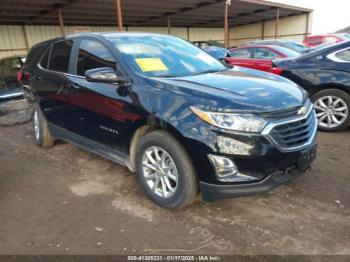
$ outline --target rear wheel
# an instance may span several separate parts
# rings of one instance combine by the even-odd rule
[[[136,171],[139,179],[144,190],[150,198],[160,206],[171,209],[182,207],[192,203],[198,192],[197,177],[193,167],[192,162],[186,151],[180,143],[171,135],[165,131],[153,131],[142,138],[137,146],[136,163]]]
[[[349,113],[350,105],[350,95],[340,90],[336,89],[327,89],[322,91],[321,91],[312,96],[312,99],[314,103],[314,106],[318,120],[318,126],[320,130],[332,132],[343,130],[350,126],[350,117]]]
[[[48,124],[39,106],[40,105],[35,104],[34,106],[33,117],[33,121],[34,139],[36,144],[41,147],[45,148],[53,146],[54,142],[54,140],[52,136],[48,127]]]

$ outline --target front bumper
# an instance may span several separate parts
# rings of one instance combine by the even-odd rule
[[[202,195],[202,199],[207,202],[212,202],[220,199],[238,197],[253,195],[258,194],[265,193],[280,185],[284,184],[292,180],[305,172],[311,168],[309,166],[304,170],[295,169],[289,173],[281,172],[277,171],[269,175],[265,178],[257,182],[241,184],[232,184],[228,185],[218,184],[212,184],[201,181],[199,183],[200,190]]]

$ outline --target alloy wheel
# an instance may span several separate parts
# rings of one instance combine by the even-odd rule
[[[318,99],[314,102],[314,106],[318,120],[318,126],[325,128],[335,128],[343,124],[346,119],[347,119],[349,111],[348,107],[344,100],[338,97],[334,96],[325,96]]]
[[[168,198],[172,197],[175,193],[178,185],[178,172],[174,161],[170,155],[163,149],[159,147],[155,146],[151,146],[144,151],[142,158],[142,170],[145,181],[149,188],[158,196],[164,198]]]

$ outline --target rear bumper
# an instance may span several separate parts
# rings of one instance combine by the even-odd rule
[[[279,173],[271,174],[259,182],[242,184],[238,184],[222,185],[206,183],[201,181],[199,185],[203,200],[207,202],[212,202],[221,199],[239,197],[252,195],[265,193],[280,185],[292,180],[305,172],[311,168],[307,168],[307,169],[303,171],[297,170],[287,174]]]

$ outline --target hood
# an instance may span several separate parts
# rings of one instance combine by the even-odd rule
[[[165,88],[169,89],[169,91],[184,95],[191,106],[196,106],[210,110],[217,111],[240,112],[269,112],[302,106],[305,98],[305,92],[294,83],[282,77],[272,74],[250,69],[238,67],[234,67],[233,69],[225,71],[185,77],[167,78],[152,78]]]

